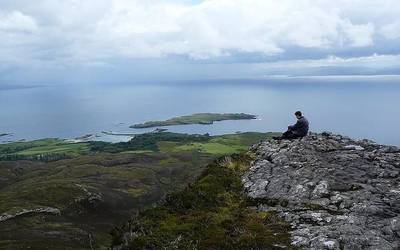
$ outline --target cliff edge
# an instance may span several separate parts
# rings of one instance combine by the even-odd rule
[[[292,225],[291,236],[292,245],[307,249],[398,249],[400,245],[400,149],[396,147],[380,145],[368,140],[355,140],[342,136],[329,133],[312,134],[300,140],[289,141],[285,140],[279,141],[267,140],[253,146],[251,150],[255,155],[255,159],[243,177],[243,181],[246,194],[253,200],[254,208],[259,211],[275,211]]]

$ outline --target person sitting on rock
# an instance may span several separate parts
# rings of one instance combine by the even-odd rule
[[[297,120],[296,124],[289,126],[287,131],[283,133],[281,137],[274,137],[274,139],[292,139],[301,138],[307,135],[308,133],[309,127],[309,123],[307,119],[303,116],[301,111],[296,111],[295,114]]]

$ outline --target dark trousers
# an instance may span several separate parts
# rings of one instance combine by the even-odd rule
[[[293,133],[292,131],[288,130],[289,131],[284,132],[281,137],[281,139],[294,139],[304,137]]]

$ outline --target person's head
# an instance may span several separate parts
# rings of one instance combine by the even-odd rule
[[[296,118],[299,119],[302,117],[302,112],[300,111],[296,111],[295,114]]]

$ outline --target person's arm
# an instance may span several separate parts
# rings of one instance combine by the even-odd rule
[[[289,131],[290,130],[294,130],[297,129],[300,125],[299,121],[297,121],[294,125],[288,126]]]

